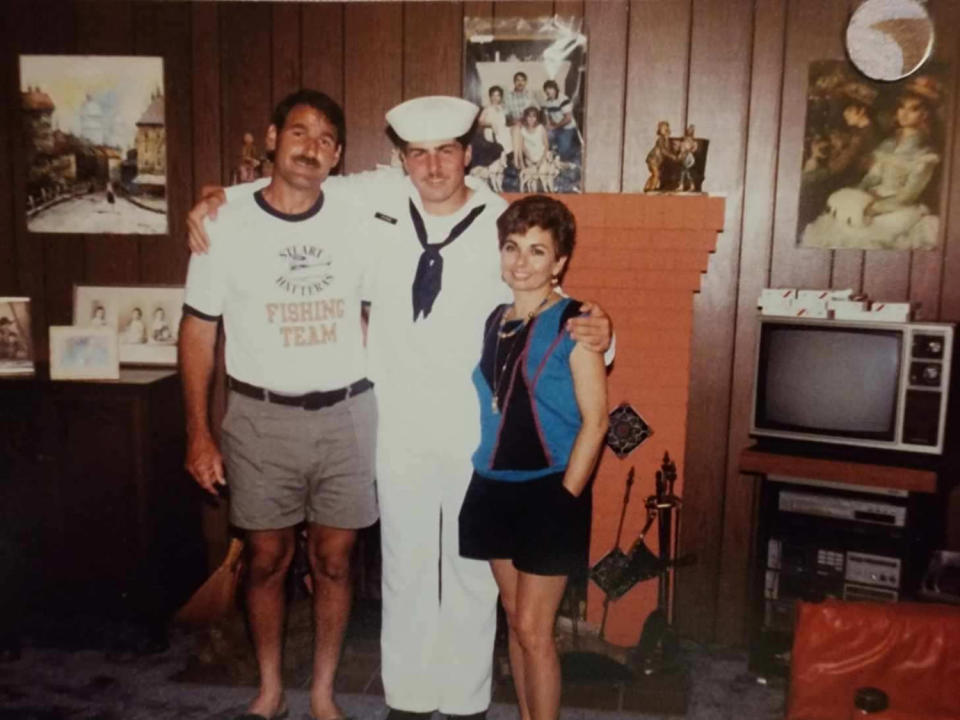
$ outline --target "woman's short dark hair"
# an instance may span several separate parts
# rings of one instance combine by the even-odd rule
[[[499,246],[502,248],[508,236],[514,234],[525,234],[531,227],[538,227],[550,233],[554,241],[557,258],[572,256],[575,244],[576,224],[574,216],[564,203],[543,195],[530,195],[514,201],[500,216],[497,221]]]
[[[499,92],[502,98],[504,93],[503,88],[498,85],[494,85],[489,88],[488,93],[488,97],[492,97],[493,92]]]
[[[529,106],[523,110],[522,117],[524,120],[529,115],[536,116],[539,121],[540,117],[540,110],[535,106]]]
[[[559,96],[559,85],[553,80],[551,79],[544,82],[543,87],[544,93],[549,88],[553,88]]]
[[[337,134],[336,140],[339,145],[345,146],[346,132],[344,114],[341,106],[323,92],[303,88],[288,95],[279,102],[272,114],[271,121],[278,133],[283,129],[286,120],[291,110],[298,105],[306,105],[320,112],[335,127]]]

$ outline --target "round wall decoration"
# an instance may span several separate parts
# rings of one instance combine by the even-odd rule
[[[932,50],[934,34],[933,24],[924,4],[917,0],[866,0],[853,12],[846,31],[846,47],[851,61],[865,75],[872,79],[888,81],[897,80],[912,74],[928,59]]]

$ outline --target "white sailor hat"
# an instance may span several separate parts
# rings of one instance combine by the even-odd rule
[[[450,96],[425,96],[408,100],[394,107],[385,114],[387,122],[401,139],[407,142],[425,142],[460,137],[466,134],[471,128],[479,110],[478,106],[464,99]]]

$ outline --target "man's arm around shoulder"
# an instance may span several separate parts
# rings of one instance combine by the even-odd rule
[[[200,199],[187,215],[188,238],[187,245],[191,252],[195,254],[204,254],[208,252],[210,247],[210,239],[206,222],[215,220],[221,207],[229,202],[253,193],[266,187],[270,180],[265,178],[247,183],[226,187],[214,186],[204,186]]]
[[[611,320],[604,310],[596,302],[584,301],[581,306],[582,315],[567,320],[567,329],[575,341],[586,349],[604,355],[604,362],[608,367],[612,364],[615,354],[615,341]]]

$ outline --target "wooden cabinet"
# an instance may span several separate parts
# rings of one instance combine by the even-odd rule
[[[165,619],[204,578],[206,566],[201,528],[202,493],[183,471],[184,426],[179,378],[173,369],[122,369],[119,381],[51,382],[42,368],[36,377],[0,380],[0,414],[5,430],[0,445],[3,472],[0,493],[3,546],[21,549],[19,560],[11,563],[22,607],[82,608],[111,614],[120,611],[151,621]]]
[[[901,457],[901,464],[884,463],[877,456],[858,461],[814,455],[787,454],[750,448],[740,455],[740,472],[757,478],[758,492],[753,549],[752,576],[749,593],[750,669],[761,675],[787,675],[789,669],[796,605],[799,601],[817,602],[830,598],[852,601],[896,602],[915,599],[931,551],[942,538],[942,523],[938,518],[937,471],[930,466],[912,465]]]

